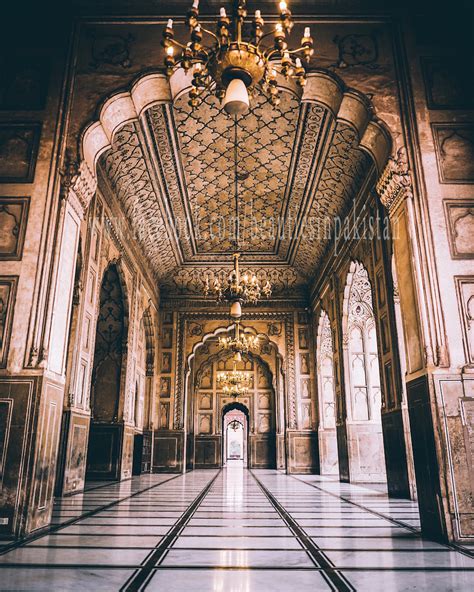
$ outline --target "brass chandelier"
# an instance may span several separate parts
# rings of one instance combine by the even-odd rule
[[[234,355],[234,361],[242,361],[242,354],[248,353],[250,351],[258,351],[259,347],[259,340],[257,336],[249,335],[245,335],[245,333],[240,331],[240,322],[236,320],[235,327],[234,337],[229,336],[221,337],[219,339],[219,345],[225,350],[231,351]]]
[[[217,302],[226,302],[230,303],[230,316],[238,320],[242,314],[242,304],[249,304],[254,305],[258,303],[262,296],[269,298],[272,292],[272,288],[268,279],[262,287],[255,273],[251,272],[247,272],[241,275],[239,268],[239,253],[234,253],[233,257],[234,265],[233,271],[229,275],[222,283],[217,277],[211,286],[209,281],[209,277],[206,277],[204,292],[206,296],[212,293],[215,295]]]
[[[251,373],[249,372],[237,370],[237,363],[235,359],[233,362],[233,367],[232,371],[219,372],[217,375],[217,384],[222,390],[224,394],[233,397],[244,396],[248,394],[251,383]]]
[[[240,216],[239,209],[238,182],[238,128],[237,115],[234,119],[234,186],[235,212],[235,229],[233,239],[234,247],[235,251],[233,255],[233,269],[227,278],[222,281],[216,276],[211,286],[208,275],[207,274],[204,286],[204,293],[206,296],[213,294],[218,302],[228,302],[230,305],[230,316],[238,320],[242,315],[242,304],[249,304],[253,305],[257,304],[262,297],[269,298],[272,292],[272,286],[268,280],[262,285],[255,273],[247,271],[241,276],[239,265]]]
[[[204,91],[212,91],[223,103],[224,109],[230,114],[245,113],[249,107],[249,94],[258,84],[269,97],[272,104],[276,106],[280,102],[276,75],[281,74],[287,79],[293,78],[302,88],[306,81],[306,73],[301,60],[309,61],[314,51],[309,27],[305,27],[299,48],[290,49],[287,40],[293,26],[292,16],[286,1],[279,2],[280,19],[278,23],[265,32],[265,24],[260,10],[256,10],[251,23],[251,33],[248,39],[244,39],[244,27],[247,15],[246,0],[235,0],[231,19],[227,15],[225,8],[221,8],[215,33],[203,27],[199,22],[199,0],[194,0],[185,21],[190,30],[190,40],[185,44],[178,42],[174,37],[173,22],[170,18],[163,34],[162,44],[165,49],[165,65],[168,77],[172,75],[177,68],[181,67],[186,72],[192,71],[192,87],[189,103],[193,108],[197,106]],[[271,39],[273,43],[267,44]]]

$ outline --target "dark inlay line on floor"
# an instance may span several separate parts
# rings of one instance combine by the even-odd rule
[[[288,475],[297,481],[314,488],[326,494],[337,498],[366,511],[374,515],[384,519],[402,528],[407,529],[421,537],[422,533],[421,529],[402,521],[367,507],[344,496],[325,490],[325,489],[314,484],[306,481],[293,475]],[[435,541],[447,548],[454,550],[470,558],[474,558],[474,552],[462,546],[455,543],[450,543]]]
[[[127,581],[121,588],[119,592],[137,592],[141,589],[145,588],[150,579],[154,574],[156,566],[164,556],[187,524],[221,473],[220,469],[211,480],[202,490],[174,525],[158,544],[155,549],[145,560],[140,567]]]
[[[84,519],[92,516],[115,505],[139,495],[144,492],[162,485],[172,480],[182,476],[182,474],[177,474],[160,482],[136,492],[126,497],[114,501],[87,512],[77,517],[65,521],[61,523],[52,525],[36,533],[27,536],[19,540],[6,545],[0,549],[0,556],[5,554],[10,551],[24,546],[28,543],[43,537],[44,536],[55,533],[60,530],[76,523]]]
[[[266,487],[256,476],[252,470],[250,472],[264,494],[282,518],[311,558],[315,565],[320,568],[321,574],[325,580],[333,589],[339,592],[354,592],[356,590],[343,574],[339,570],[335,568],[334,563],[326,555],[306,533],[286,510]]]
[[[429,572],[474,572],[474,568],[464,567],[400,567],[368,566],[360,567],[350,566],[346,567],[324,566],[303,567],[299,566],[219,566],[197,565],[159,565],[150,568],[150,575],[154,575],[157,571],[190,569],[194,570],[211,571],[219,570],[224,571],[272,571],[276,570],[283,571],[298,571],[321,572],[322,577],[326,574],[337,574],[343,577],[340,571],[361,572],[416,572],[420,573]],[[19,563],[0,564],[0,570],[16,568],[27,569],[44,569],[48,570],[59,569],[78,571],[85,570],[126,570],[137,569],[137,565],[133,564],[112,565],[108,564],[67,564]],[[341,590],[337,588],[328,580],[326,580],[333,590]],[[356,588],[350,587],[351,592],[357,592]],[[126,589],[121,587],[121,591]]]

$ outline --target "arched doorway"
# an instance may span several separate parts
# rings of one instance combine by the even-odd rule
[[[339,475],[336,423],[336,402],[334,384],[334,368],[332,331],[329,318],[326,312],[322,310],[319,318],[317,342],[317,357],[316,361],[319,404],[319,437],[321,474],[328,475]]]
[[[127,336],[127,320],[125,299],[118,270],[115,265],[110,265],[104,273],[100,293],[100,305],[97,323],[90,400],[91,414],[86,475],[87,479],[102,479],[111,480],[118,479],[120,474],[120,459],[123,425],[119,420],[120,403],[122,390],[122,369],[124,365],[124,346]]]
[[[194,387],[188,419],[189,433],[193,443],[188,448],[193,451],[193,463],[195,468],[219,468],[225,461],[225,448],[223,443],[226,437],[226,426],[223,421],[223,410],[237,402],[230,396],[226,396],[220,388],[217,379],[218,373],[233,370],[233,355],[229,352],[221,351],[217,340],[210,339],[197,353],[193,361],[197,368],[193,378]],[[251,373],[251,386],[247,395],[239,397],[238,403],[242,406],[241,411],[247,410],[247,458],[249,467],[258,468],[276,468],[276,400],[272,373],[268,365],[260,356],[247,354],[242,357],[242,361],[237,363],[237,369]]]
[[[234,402],[225,406],[222,411],[222,429],[223,435],[222,466],[248,466],[248,439],[249,411],[246,406],[238,402]]]
[[[376,329],[373,307],[371,286],[366,268],[360,262],[352,262],[347,281],[344,302],[343,331],[348,441],[350,480],[354,482],[386,482],[385,457],[381,418],[381,391]]]

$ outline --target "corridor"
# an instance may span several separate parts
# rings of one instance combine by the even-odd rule
[[[237,465],[220,470],[197,470],[184,475],[157,474],[138,477],[123,483],[93,483],[85,494],[61,499],[54,511],[54,523],[47,533],[15,548],[5,546],[1,552],[0,590],[85,590],[89,591],[122,590],[217,592],[300,592],[324,590],[375,590],[379,581],[385,592],[405,590],[455,591],[472,590],[474,560],[467,555],[438,544],[421,540],[416,530],[418,525],[416,504],[403,500],[393,500],[375,489],[341,483],[315,475],[292,477],[273,470],[247,470]]]

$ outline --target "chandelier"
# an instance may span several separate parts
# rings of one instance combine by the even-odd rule
[[[241,275],[239,268],[239,253],[233,254],[234,266],[233,270],[229,275],[226,280],[221,281],[216,277],[211,286],[208,275],[206,278],[204,290],[205,295],[213,294],[216,298],[217,302],[226,302],[230,303],[230,315],[237,319],[241,317],[242,313],[241,304],[247,304],[256,305],[262,296],[269,298],[272,292],[272,288],[268,279],[262,286],[254,272],[247,272]]]
[[[233,367],[232,371],[220,372],[217,375],[217,384],[222,390],[224,394],[235,397],[247,395],[251,384],[251,373],[249,372],[237,370],[235,359],[233,362]]]
[[[277,74],[283,75],[287,79],[294,79],[302,88],[306,81],[302,60],[309,61],[314,49],[309,27],[305,27],[299,48],[290,49],[287,40],[293,26],[292,16],[285,0],[279,3],[280,18],[278,23],[265,32],[264,28],[265,24],[260,10],[256,10],[251,25],[251,33],[247,39],[242,36],[247,14],[246,0],[235,0],[231,19],[227,16],[225,8],[221,8],[215,33],[203,27],[199,22],[199,0],[194,0],[185,21],[190,30],[190,40],[184,45],[174,38],[173,22],[170,18],[163,33],[162,45],[165,49],[165,64],[167,75],[171,76],[179,66],[186,72],[192,70],[192,87],[189,104],[193,107],[198,105],[203,91],[213,91],[223,103],[224,109],[230,114],[245,113],[249,107],[249,91],[253,91],[257,85],[261,86],[274,106],[280,102],[277,81]],[[266,43],[272,39],[273,43]]]
[[[208,274],[205,281],[204,290],[205,296],[213,294],[218,302],[228,302],[230,305],[230,316],[238,320],[242,315],[242,304],[256,305],[262,297],[270,298],[272,291],[272,286],[268,280],[262,285],[255,273],[247,271],[241,276],[239,266],[239,259],[240,221],[238,187],[238,125],[237,116],[235,116],[234,123],[234,189],[235,211],[235,230],[233,241],[235,251],[233,255],[233,269],[226,279],[222,281],[216,276],[211,286]]]
[[[242,427],[243,427],[241,423],[237,420],[233,420],[233,421],[229,423],[229,429],[230,427],[233,431],[237,431]]]
[[[224,385],[222,389],[224,395],[229,397],[230,396],[234,398],[243,397],[248,396],[249,392],[248,386],[247,388],[239,384],[235,385]]]
[[[240,331],[239,327],[240,323],[236,320],[235,327],[235,332],[233,337],[229,336],[219,337],[219,345],[225,350],[233,352],[235,361],[241,361],[243,353],[247,353],[250,351],[257,351],[259,348],[259,340],[257,336],[249,335],[245,335],[245,333]]]

